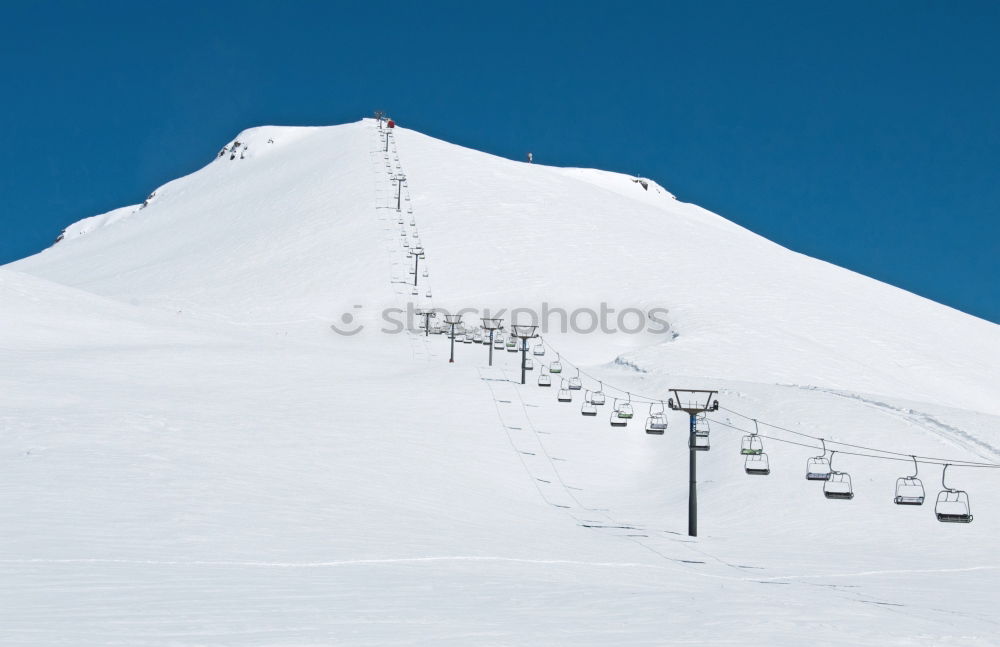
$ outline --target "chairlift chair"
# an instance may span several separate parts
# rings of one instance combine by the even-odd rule
[[[504,341],[501,335],[494,338],[494,350],[503,350],[504,346]]]
[[[514,337],[510,337],[506,343],[506,350],[512,353],[516,353],[520,350],[517,345],[517,339]]]
[[[591,400],[591,392],[587,390],[584,395],[584,400],[581,409],[581,414],[584,416],[597,416],[597,409]]]
[[[647,434],[663,435],[667,427],[667,420],[663,406],[663,403],[650,403],[649,415],[646,420],[645,430]]]
[[[411,291],[411,296],[417,296],[418,294],[418,290],[415,286]]]
[[[825,481],[829,479],[831,472],[830,462],[826,455],[825,440],[821,438],[821,442],[823,446],[823,455],[811,457],[807,461],[806,480]]]
[[[571,390],[582,390],[582,382],[579,376],[579,369],[577,369],[577,376],[569,378],[568,383],[568,388]]]
[[[915,456],[910,456],[913,460],[915,469],[914,475],[910,476],[901,477],[897,479],[894,499],[894,503],[898,505],[913,505],[917,506],[922,505],[925,499],[925,491],[922,482],[918,477],[919,469]]]
[[[707,419],[703,416],[698,416],[695,421],[695,428],[689,439],[689,447],[697,451],[710,451],[710,427]]]
[[[545,367],[543,365],[537,381],[539,387],[551,387],[551,375],[547,372]]]
[[[625,419],[631,419],[634,415],[634,414],[630,399],[630,394],[627,393],[628,400],[618,405],[618,417]]]
[[[697,433],[689,437],[689,448],[698,451],[710,451],[710,440],[708,435],[701,435]]]
[[[758,435],[759,429],[758,424],[756,419],[754,419],[755,431],[750,434],[744,435],[741,442],[741,455],[758,455],[763,453],[763,446],[761,438]]]
[[[543,344],[544,343],[540,342],[533,347],[533,355],[538,356],[545,356],[545,349]]]
[[[525,357],[524,360],[524,366],[525,370],[533,370],[533,359],[530,357]]]
[[[750,454],[746,455],[744,464],[745,472],[749,475],[770,475],[769,459],[766,453],[760,453],[758,454]]]
[[[483,341],[483,335],[481,332],[477,331],[473,336],[473,341],[476,343],[480,343],[480,345]]]
[[[854,495],[851,477],[848,473],[835,470],[832,467],[832,459],[836,452],[831,452],[829,463],[830,468],[829,477],[824,483],[823,488],[824,496],[828,499],[839,499],[848,500],[853,499]]]
[[[970,523],[973,519],[969,502],[968,494],[964,491],[948,487],[945,483],[945,477],[947,469],[950,465],[946,464],[942,472],[942,484],[943,490],[938,494],[935,506],[935,514],[938,522],[961,523]]]
[[[572,392],[568,387],[567,380],[561,380],[561,386],[557,394],[557,400],[560,402],[572,402]]]
[[[616,398],[615,398],[610,416],[610,425],[613,427],[627,427],[628,419],[620,416],[620,408]]]
[[[603,383],[599,382],[600,386],[599,389],[591,394],[591,402],[596,406],[603,406],[606,401],[606,397],[603,391]]]
[[[550,372],[554,374],[558,374],[562,372],[562,366],[560,360],[560,356],[557,352],[557,359],[550,363]]]
[[[466,334],[463,339],[463,343],[467,344],[471,344],[474,343],[474,338],[468,334]]]
[[[430,288],[426,291],[425,296],[428,298],[432,298],[432,291]]]
[[[758,455],[763,454],[763,448],[761,439],[755,434],[750,434],[743,437],[741,445],[741,455]]]
[[[849,474],[843,472],[831,471],[828,479],[824,482],[823,489],[824,496],[829,499],[853,499],[854,494],[851,479]]]

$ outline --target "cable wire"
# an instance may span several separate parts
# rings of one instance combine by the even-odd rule
[[[917,455],[911,453],[888,450],[845,442],[808,434],[770,423],[719,405],[719,409],[777,430],[813,440],[858,450],[853,452],[837,448],[838,453],[868,458],[906,462],[916,461],[923,464],[944,465],[949,464],[955,467],[962,467],[996,469],[1000,468],[1000,464],[995,463]],[[664,400],[622,389],[582,370],[578,365],[566,359],[543,337],[539,337],[539,342],[556,354],[560,362],[577,370],[579,374],[599,383],[604,387],[628,396],[632,403],[649,404],[662,404]],[[820,446],[788,440],[783,438],[757,433],[759,437],[794,445],[822,450]],[[753,433],[714,419],[708,419],[713,422],[748,434]],[[547,365],[543,362],[539,362],[543,366]]]

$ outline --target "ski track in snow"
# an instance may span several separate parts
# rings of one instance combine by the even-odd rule
[[[842,398],[858,401],[884,414],[900,418],[986,461],[994,461],[1000,458],[1000,449],[959,428],[940,421],[932,415],[909,408],[903,408],[881,400],[872,399],[857,393],[813,386],[796,386],[800,389],[825,393]],[[988,454],[984,454],[984,449]]]

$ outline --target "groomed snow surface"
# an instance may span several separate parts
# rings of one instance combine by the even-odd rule
[[[929,502],[911,507],[892,504],[895,478],[912,473],[912,464],[837,453],[834,466],[854,477],[854,500],[827,500],[803,472],[813,449],[764,439],[771,475],[745,475],[738,430],[754,427],[742,414],[812,436],[957,461],[1000,462],[1000,327],[786,249],[673,196],[655,183],[589,169],[563,169],[503,160],[396,127],[387,145],[374,120],[327,128],[262,127],[244,132],[205,168],[157,189],[147,202],[76,223],[53,248],[0,269],[0,645],[587,645],[997,645],[1000,632],[1000,469],[951,467],[947,481],[970,492],[973,523],[939,524],[931,505],[942,483],[940,466],[920,465]],[[546,332],[547,351],[521,386],[517,354],[498,350],[490,368],[485,345],[457,344],[452,365],[445,336],[381,332],[386,308],[599,310],[602,303],[612,308],[665,309],[670,332]],[[648,404],[638,404],[628,428],[609,427],[610,398],[638,394],[667,398],[670,387],[718,389],[723,410],[712,415],[711,451],[699,453],[700,537],[687,538],[687,420],[671,411],[665,436],[643,433]],[[568,377],[581,371],[604,380],[609,402],[592,419],[580,415],[582,391],[568,404],[534,382],[558,350]],[[419,241],[426,251],[413,296],[408,251]],[[811,440],[762,426],[762,433],[809,444]],[[392,176],[405,173],[399,210]]]

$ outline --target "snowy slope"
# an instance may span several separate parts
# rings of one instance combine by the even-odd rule
[[[661,438],[641,433],[644,405],[626,431],[609,429],[606,408],[594,419],[535,385],[517,385],[516,355],[500,351],[491,369],[482,346],[460,345],[451,366],[444,337],[378,333],[383,307],[561,308],[668,308],[673,334],[546,334],[574,375],[575,362],[618,388],[666,397],[669,386],[711,387],[729,409],[827,438],[961,460],[1000,460],[999,327],[780,247],[649,184],[616,173],[518,164],[396,128],[387,158],[374,121],[328,128],[257,128],[242,133],[205,168],[157,189],[145,205],[78,222],[56,246],[0,270],[0,418],[0,573],[0,644],[722,644],[996,644],[1000,567],[993,547],[1000,527],[1000,470],[957,468],[948,479],[970,489],[976,520],[970,525],[937,524],[928,506],[904,509],[891,504],[893,482],[913,466],[838,454],[836,463],[855,477],[854,501],[828,501],[801,476],[809,448],[770,443],[771,477],[749,477],[742,472],[738,433],[718,424],[700,461],[701,537],[686,538],[686,420],[671,413],[671,431]],[[411,295],[406,248],[416,228],[427,254],[417,296]],[[389,174],[406,172],[399,216]],[[937,491],[940,468],[923,468],[929,496]],[[365,325],[361,335],[336,336],[329,325]],[[746,430],[749,421],[722,411],[715,419]]]
[[[1000,335],[997,326],[841,268],[791,252],[695,206],[679,202],[654,184],[649,192],[626,176],[590,170],[553,168],[504,160],[397,128],[401,158],[431,264],[438,305],[450,308],[540,307],[542,302],[570,310],[607,303],[613,307],[667,308],[677,341],[648,348],[630,359],[641,367],[664,366],[683,374],[854,389],[1000,413],[995,387],[1000,361]],[[354,288],[385,269],[374,245],[379,241],[370,216],[372,199],[394,207],[390,182],[376,183],[366,162],[378,145],[360,123],[330,128],[299,129],[266,127],[244,132],[236,139],[261,152],[244,160],[220,157],[200,171],[157,189],[149,206],[90,235],[66,241],[13,267],[119,299],[132,298],[246,322],[314,321],[319,327],[356,303],[375,310],[389,303],[385,295]],[[608,361],[637,341],[623,336],[607,345],[584,342],[571,348],[592,361]]]

